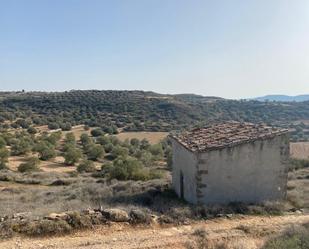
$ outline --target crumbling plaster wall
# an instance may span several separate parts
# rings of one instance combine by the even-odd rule
[[[209,151],[198,155],[197,184],[197,203],[203,204],[226,203],[238,201],[240,202],[257,203],[269,200],[279,200],[286,197],[287,175],[289,152],[289,137],[287,133],[273,138],[265,140],[259,140],[229,148],[218,150]]]
[[[180,196],[180,177],[181,171],[183,174],[183,179],[184,199],[191,203],[197,203],[197,199],[196,192],[197,188],[196,184],[197,182],[196,178],[197,158],[195,154],[188,150],[182,145],[178,142],[173,139],[172,138],[173,158],[172,181],[173,187],[176,193]]]

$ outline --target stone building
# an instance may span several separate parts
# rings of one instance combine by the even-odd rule
[[[288,161],[289,155],[289,136],[287,130],[278,129],[262,125],[257,125],[249,123],[227,122],[202,128],[194,129],[194,130],[170,137],[173,148],[173,186],[177,194],[189,202],[196,204],[210,204],[221,203],[226,204],[232,202],[257,203],[265,201],[271,201],[284,199],[286,195]]]

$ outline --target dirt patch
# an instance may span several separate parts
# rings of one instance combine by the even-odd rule
[[[291,157],[299,159],[309,159],[309,142],[297,142],[295,143],[291,143],[290,146]]]
[[[9,157],[8,161],[8,165],[11,170],[16,171],[17,171],[18,167],[21,163],[25,162],[25,157],[23,156],[13,156]]]
[[[41,161],[40,166],[40,170],[44,171],[45,172],[53,172],[66,173],[71,172],[76,170],[76,167],[74,166],[68,166],[64,164],[64,158],[59,156],[49,161]],[[18,167],[21,163],[25,162],[25,156],[13,156],[9,158],[9,160],[8,165],[10,170],[14,171],[18,171]],[[96,165],[98,169],[101,166],[97,165]]]
[[[86,131],[84,128],[84,125],[76,125],[78,126],[73,126],[71,130],[69,131],[62,131],[62,138],[64,138],[67,133],[71,133],[71,132],[75,135],[76,139],[79,139],[81,135],[81,134],[85,133],[89,135],[90,135],[90,133],[93,128]],[[47,132],[51,133],[59,131],[61,131],[61,129],[53,130],[48,129],[48,126],[46,125],[42,126],[38,126],[34,127],[38,130],[39,133]]]
[[[90,135],[90,133],[92,129],[87,130],[87,132],[84,128],[84,125],[80,125],[76,126],[73,126],[71,130],[69,131],[64,131],[62,132],[63,136],[63,139],[67,133],[71,133],[72,132],[75,136],[75,137],[78,141],[79,139],[81,135],[81,134],[85,133],[89,135]]]
[[[117,135],[117,136],[120,140],[125,141],[123,140],[129,139],[136,138],[140,140],[145,139],[147,139],[151,144],[155,144],[160,142],[162,140],[167,137],[168,133],[169,132],[123,132]]]
[[[74,166],[68,166],[64,164],[64,158],[59,156],[57,157],[51,161],[41,161],[40,168],[42,171],[47,172],[51,172],[66,173],[71,172],[76,170],[76,167]]]
[[[186,248],[187,243],[194,241],[196,237],[196,229],[203,229],[207,232],[207,236],[210,241],[218,242],[223,241],[231,245],[245,245],[245,247],[233,247],[237,248],[256,249],[263,245],[264,241],[269,237],[269,233],[277,233],[285,229],[289,226],[309,222],[309,215],[288,215],[290,216],[272,217],[251,217],[243,216],[232,219],[225,219],[221,218],[207,221],[201,221],[191,225],[162,227],[155,224],[149,227],[133,227],[126,224],[112,223],[108,226],[100,226],[88,231],[79,231],[74,234],[61,237],[33,238],[17,237],[7,241],[0,243],[0,248],[6,249],[11,248],[22,248],[26,249],[35,248],[64,248],[71,249],[76,248],[87,249],[112,248],[116,249],[121,248]],[[247,230],[258,232],[263,231],[263,233],[257,233],[251,234],[238,228],[245,225]]]

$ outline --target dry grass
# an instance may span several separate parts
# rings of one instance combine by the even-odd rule
[[[309,142],[297,142],[295,143],[291,143],[290,146],[291,157],[299,159],[309,159]]]
[[[140,140],[145,139],[146,139],[152,144],[156,144],[160,142],[162,140],[167,137],[168,133],[169,132],[123,132],[117,135],[117,137],[122,141],[129,139],[136,138]]]
[[[73,126],[71,130],[69,131],[63,131],[62,134],[62,138],[65,138],[65,136],[67,133],[71,133],[72,132],[75,136],[78,141],[79,139],[81,135],[81,134],[85,133],[89,135],[90,135],[92,129],[95,129],[93,128],[92,128],[86,131],[84,129],[84,125],[80,125],[76,126]]]
[[[293,225],[287,229],[281,234],[277,237],[273,238],[266,242],[262,249],[308,249],[309,247],[309,223],[305,223],[307,224],[297,225]]]
[[[289,173],[288,192],[288,194],[287,198],[290,203],[291,204],[295,207],[300,208],[304,208],[309,210],[309,168],[303,168],[305,169],[300,169]]]
[[[81,135],[81,134],[85,133],[89,135],[90,135],[91,130],[95,128],[92,128],[86,131],[84,128],[84,125],[76,125],[78,126],[73,126],[71,130],[69,131],[62,131],[62,139],[64,138],[66,134],[71,132],[75,135],[76,139],[79,139]],[[34,127],[38,130],[38,133],[48,132],[52,133],[53,132],[61,131],[61,129],[55,130],[49,130],[47,125],[43,125],[45,126],[38,126]]]
[[[155,206],[148,206],[153,202],[153,198],[161,193],[160,191],[168,184],[165,180],[156,180],[145,182],[136,182],[132,181],[120,182],[116,180],[109,181],[101,178],[92,178],[89,174],[77,175],[59,172],[41,172],[26,174],[8,171],[0,171],[0,215],[10,215],[21,212],[29,212],[33,215],[38,216],[45,215],[52,212],[61,212],[71,210],[80,210],[90,208],[97,208],[101,206],[111,207],[122,206],[126,208],[142,206],[152,208],[158,208]]]
[[[68,166],[64,164],[64,158],[60,156],[48,161],[41,161],[40,166],[40,170],[44,171],[45,172],[54,172],[65,173],[72,172],[76,170],[76,166]],[[10,170],[14,171],[18,171],[18,167],[20,164],[25,162],[25,156],[10,156],[9,159],[8,166]],[[96,167],[99,169],[101,165],[100,163],[96,163]]]

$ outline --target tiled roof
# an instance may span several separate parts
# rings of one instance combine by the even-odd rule
[[[287,133],[289,130],[275,128],[264,125],[258,124],[260,125],[249,123],[243,123],[232,121],[229,122],[213,125],[207,127],[199,128],[173,136],[170,136],[187,148],[192,151],[203,151],[219,149],[226,147],[230,147],[241,144],[246,143],[257,140],[266,139],[271,138],[280,134]]]

